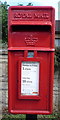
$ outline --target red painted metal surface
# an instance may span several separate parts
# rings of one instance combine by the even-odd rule
[[[26,6],[13,6],[9,8],[8,21],[8,108],[10,113],[21,114],[51,114],[53,109],[53,86],[54,68],[54,42],[55,24],[55,15],[54,8],[50,7],[46,7]],[[39,94],[37,95],[21,95],[21,65],[23,61],[26,62],[39,62]],[[28,55],[29,52],[33,52],[34,54],[34,56],[29,58]],[[34,79],[34,75],[33,78],[31,79]]]

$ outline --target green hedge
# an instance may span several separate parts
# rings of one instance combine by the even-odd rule
[[[59,67],[60,65],[60,47],[57,47],[55,50],[55,69]]]

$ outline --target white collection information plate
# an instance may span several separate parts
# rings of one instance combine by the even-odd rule
[[[39,62],[22,62],[21,67],[21,95],[39,95]]]

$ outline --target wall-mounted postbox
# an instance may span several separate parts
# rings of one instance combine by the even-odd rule
[[[9,81],[8,89],[9,101],[8,99],[9,108],[9,112],[17,114],[19,113],[22,114],[48,114],[52,113],[53,93],[53,84],[54,66],[54,31],[55,27],[54,22],[55,22],[54,17],[55,17],[54,12],[54,8],[50,7],[40,7],[34,6],[36,7],[30,6],[23,6],[25,7],[19,6],[14,6],[16,7],[11,7],[9,8],[8,23],[8,64],[9,62],[8,69],[8,83]]]

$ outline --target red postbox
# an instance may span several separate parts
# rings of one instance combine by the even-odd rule
[[[9,100],[8,98],[9,111],[10,113],[21,114],[50,114],[52,113],[53,99],[53,85],[54,67],[54,43],[55,21],[54,8],[50,7],[24,6],[13,6],[9,8],[8,21],[8,92]]]

